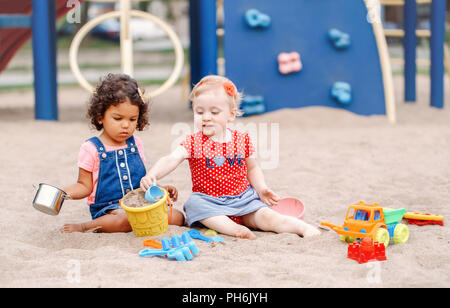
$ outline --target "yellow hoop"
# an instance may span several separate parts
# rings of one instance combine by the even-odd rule
[[[174,46],[175,58],[175,63],[173,71],[167,80],[157,89],[148,95],[153,98],[161,94],[171,87],[178,79],[181,73],[183,67],[184,57],[183,49],[180,40],[174,31],[162,20],[146,12],[133,10],[129,13],[134,17],[140,17],[149,20],[153,22],[165,31]],[[75,77],[81,86],[91,93],[94,91],[94,87],[85,79],[80,70],[77,61],[77,56],[80,44],[89,31],[102,22],[111,18],[118,18],[122,15],[120,11],[113,11],[101,15],[86,23],[75,35],[70,47],[69,56],[71,69]]]

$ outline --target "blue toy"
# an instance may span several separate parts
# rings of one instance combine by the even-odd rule
[[[338,103],[346,105],[350,104],[352,100],[352,92],[351,85],[345,82],[335,82],[332,87],[331,91],[331,95]]]
[[[210,238],[203,235],[197,230],[196,229],[192,229],[186,232],[189,233],[190,237],[194,239],[198,239],[204,241],[208,243],[213,242],[225,242],[225,240],[221,237],[217,235]]]
[[[350,36],[349,34],[342,32],[335,28],[333,28],[328,31],[328,37],[332,44],[336,49],[345,49],[349,47],[351,43]]]
[[[251,115],[265,113],[266,109],[264,101],[264,97],[260,95],[250,96],[252,95],[248,95],[243,98],[240,108],[243,112],[243,116],[249,116]]]
[[[259,11],[255,9],[250,9],[246,11],[245,16],[245,20],[248,26],[252,28],[266,28],[270,25],[271,21],[271,19],[268,15],[264,14]]]
[[[153,203],[154,203],[158,201],[162,198],[164,197],[164,193],[162,189],[155,185],[153,185],[146,191],[145,195],[145,199],[150,202]]]
[[[148,248],[142,249],[139,253],[139,257],[156,256],[166,256],[177,261],[188,261],[192,260],[194,256],[198,255],[199,250],[194,242],[188,232],[184,232],[181,237],[176,235],[172,236],[171,241],[167,238],[161,239],[162,249],[156,249]],[[182,245],[181,240],[183,243]]]

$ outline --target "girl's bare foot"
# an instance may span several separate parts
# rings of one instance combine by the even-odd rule
[[[80,232],[84,232],[85,231],[84,227],[82,223],[78,223],[80,224],[66,224],[62,227],[61,231],[64,233]]]
[[[256,238],[255,234],[249,229],[247,227],[243,226],[241,226],[237,232],[236,231],[235,237],[240,238],[255,240]]]
[[[322,234],[320,232],[320,231],[311,225],[306,225],[304,229],[303,230],[302,235],[304,238],[314,236]]]

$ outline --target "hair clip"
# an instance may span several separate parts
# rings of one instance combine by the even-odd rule
[[[229,81],[227,81],[223,83],[223,86],[225,90],[228,95],[234,97],[236,94],[236,89],[234,85]]]

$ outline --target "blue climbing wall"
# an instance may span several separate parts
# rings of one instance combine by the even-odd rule
[[[383,83],[378,51],[372,27],[367,18],[367,10],[363,0],[224,0],[225,27],[224,50],[226,76],[235,82],[239,90],[250,96],[263,96],[267,112],[283,108],[293,108],[318,105],[341,108],[363,115],[386,114]],[[300,54],[303,67],[301,71],[285,75],[278,72],[278,53],[294,51]],[[352,101],[348,104],[341,104],[331,97],[330,92],[334,82],[346,82],[352,86]],[[250,28],[244,17],[248,9],[256,9],[260,12],[269,16],[271,20],[269,27]],[[350,35],[351,44],[348,49],[337,50],[330,42],[327,33],[333,27]]]

